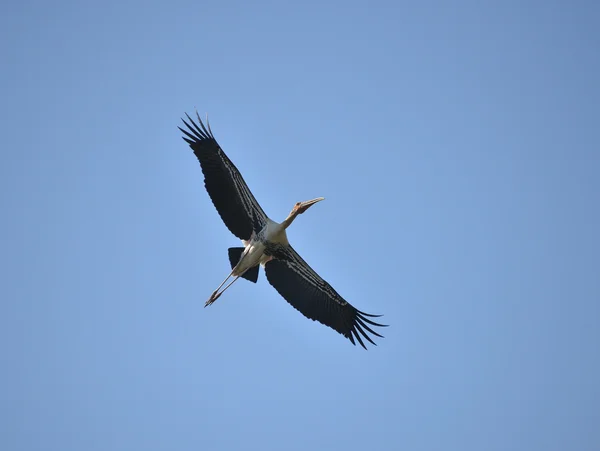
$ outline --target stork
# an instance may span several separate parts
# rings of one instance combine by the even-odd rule
[[[319,322],[335,330],[356,345],[355,340],[366,349],[363,338],[376,345],[368,333],[384,338],[371,327],[387,327],[370,319],[380,317],[360,311],[350,304],[306,263],[288,242],[286,230],[297,217],[325,198],[321,197],[296,203],[284,222],[277,223],[267,216],[251,192],[240,173],[215,140],[208,119],[205,127],[197,112],[198,125],[186,112],[187,121],[182,119],[187,129],[179,128],[183,134],[182,138],[188,143],[199,161],[204,177],[205,187],[221,218],[230,232],[242,241],[243,247],[228,248],[229,259],[232,270],[227,277],[217,288],[206,302],[205,307],[214,303],[239,277],[257,283],[259,267],[263,267],[268,281],[289,304],[308,318]]]

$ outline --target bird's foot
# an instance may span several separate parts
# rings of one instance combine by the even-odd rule
[[[217,291],[213,292],[209,299],[206,302],[204,307],[206,307],[212,305],[218,298],[221,294],[222,293],[217,293]]]

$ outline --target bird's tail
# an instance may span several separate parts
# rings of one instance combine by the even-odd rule
[[[228,249],[229,258],[232,270],[236,266],[239,261],[244,250],[244,247],[233,247]],[[256,265],[245,272],[241,275],[241,277],[254,283],[256,283],[258,278],[259,270],[260,265]]]

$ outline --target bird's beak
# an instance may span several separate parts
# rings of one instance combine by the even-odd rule
[[[303,202],[301,202],[299,208],[301,211],[305,211],[306,209],[320,201],[324,200],[324,197],[321,197]]]

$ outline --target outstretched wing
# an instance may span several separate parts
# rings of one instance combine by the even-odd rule
[[[383,338],[380,334],[372,330],[370,326],[387,327],[368,319],[381,316],[368,314],[358,310],[345,300],[323,279],[308,265],[292,247],[288,246],[277,246],[272,253],[273,259],[267,262],[265,266],[265,271],[268,281],[286,301],[308,318],[312,319],[332,328],[347,338],[354,344],[356,338],[362,347],[366,349],[361,336],[376,345],[367,333]]]
[[[241,240],[250,240],[253,231],[260,231],[266,225],[267,217],[248,187],[239,171],[223,151],[215,139],[208,123],[206,128],[197,112],[199,126],[186,113],[189,123],[184,119],[182,119],[188,130],[178,127],[184,134],[183,139],[189,144],[200,163],[204,177],[205,187],[220,216],[228,229]]]

